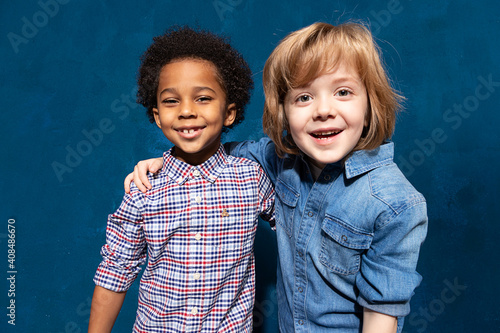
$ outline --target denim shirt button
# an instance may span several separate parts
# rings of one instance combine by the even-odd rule
[[[309,211],[308,214],[309,217],[311,217],[315,214],[311,211]]]
[[[329,175],[325,175],[324,178],[327,182],[328,181],[331,179],[331,176]]]
[[[304,321],[303,320],[299,320],[298,324],[299,322],[299,325],[303,325],[304,323]]]
[[[346,235],[342,235],[342,237],[341,237],[344,242],[347,242],[348,238]]]
[[[298,287],[298,290],[301,294],[303,292],[303,288],[302,287]]]
[[[298,251],[298,253],[299,257],[303,257],[303,252],[302,251]]]

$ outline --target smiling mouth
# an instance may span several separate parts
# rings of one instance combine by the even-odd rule
[[[337,131],[332,131],[320,132],[310,133],[311,136],[317,139],[321,140],[325,140],[327,139],[335,136],[342,132],[342,130],[335,130]]]
[[[196,132],[204,129],[204,127],[194,127],[192,128],[176,129],[177,132],[185,134],[192,134]]]
[[[196,130],[192,129],[187,130],[189,129],[186,129],[178,131],[186,134],[188,134],[195,133],[193,132]]]
[[[175,129],[182,138],[187,139],[193,139],[199,137],[203,131],[205,127],[189,127],[187,128],[181,128]]]

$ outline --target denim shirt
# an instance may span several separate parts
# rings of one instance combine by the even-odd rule
[[[231,154],[252,159],[260,163],[275,186],[276,196],[276,228],[278,247],[277,292],[280,332],[361,332],[364,307],[393,316],[398,317],[398,332],[402,331],[403,319],[410,311],[409,300],[422,279],[416,270],[420,247],[425,238],[427,230],[427,216],[425,199],[407,180],[393,161],[394,143],[386,143],[374,150],[354,152],[344,163],[327,164],[316,181],[312,177],[308,164],[302,155],[287,155],[283,158],[278,157],[271,139],[265,138],[257,142],[230,143],[227,147]]]

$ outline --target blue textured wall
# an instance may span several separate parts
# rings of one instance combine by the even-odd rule
[[[422,250],[419,269],[424,279],[412,301],[412,312],[405,326],[405,332],[493,332],[500,326],[498,278],[499,274],[499,183],[500,19],[500,6],[497,1],[435,0],[370,1],[366,0],[323,1],[231,0],[199,1],[110,1],[27,0],[23,1],[2,1],[0,5],[1,69],[2,90],[0,182],[1,186],[0,225],[0,332],[86,332],[93,286],[92,277],[100,259],[99,250],[104,240],[106,216],[117,208],[123,193],[122,180],[138,160],[158,155],[169,146],[159,130],[148,122],[143,110],[134,104],[136,72],[140,56],[155,35],[161,34],[170,24],[193,24],[231,36],[234,46],[244,54],[255,74],[256,87],[245,123],[228,134],[227,140],[257,139],[262,136],[261,113],[263,98],[260,73],[266,58],[278,41],[288,33],[316,21],[335,23],[353,19],[370,22],[384,52],[387,65],[398,89],[407,97],[406,112],[400,115],[395,135],[396,159],[410,180],[427,197],[430,217],[429,234]],[[258,234],[256,246],[258,266],[257,332],[276,332],[276,307],[274,289],[275,246],[272,232],[264,224]],[[128,296],[115,327],[116,332],[130,332],[136,308],[137,282]],[[15,273],[8,273],[8,235],[15,235]],[[15,299],[15,326],[8,325],[9,303]],[[16,293],[9,296],[11,285]]]

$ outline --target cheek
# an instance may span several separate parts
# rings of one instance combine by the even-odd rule
[[[303,126],[304,125],[303,120],[300,113],[296,110],[293,108],[289,108],[285,107],[284,110],[283,115],[284,119],[288,125],[289,134],[294,135],[298,135],[300,130]]]
[[[306,144],[308,135],[304,128],[304,124],[300,122],[297,118],[294,119],[296,120],[291,122],[293,123],[289,125],[289,133],[293,142],[293,143],[299,150],[304,151],[306,147],[304,145]]]
[[[370,124],[370,116],[368,107],[364,104],[361,103],[357,105],[354,105],[351,111],[353,112],[347,112],[343,114],[344,119],[351,128],[360,128],[362,129],[366,127]]]
[[[298,127],[295,123],[295,126],[291,124],[290,125],[289,134],[294,138],[299,138],[302,133],[302,131],[300,127]]]
[[[169,115],[165,113],[161,114],[161,112],[159,118],[159,122],[158,126],[163,129],[169,128],[169,124],[173,123],[171,118],[170,115]]]
[[[298,117],[287,117],[288,121],[288,129],[287,127],[288,135],[289,133],[296,142],[296,137],[297,139],[301,132],[300,120],[299,122],[297,118]]]

